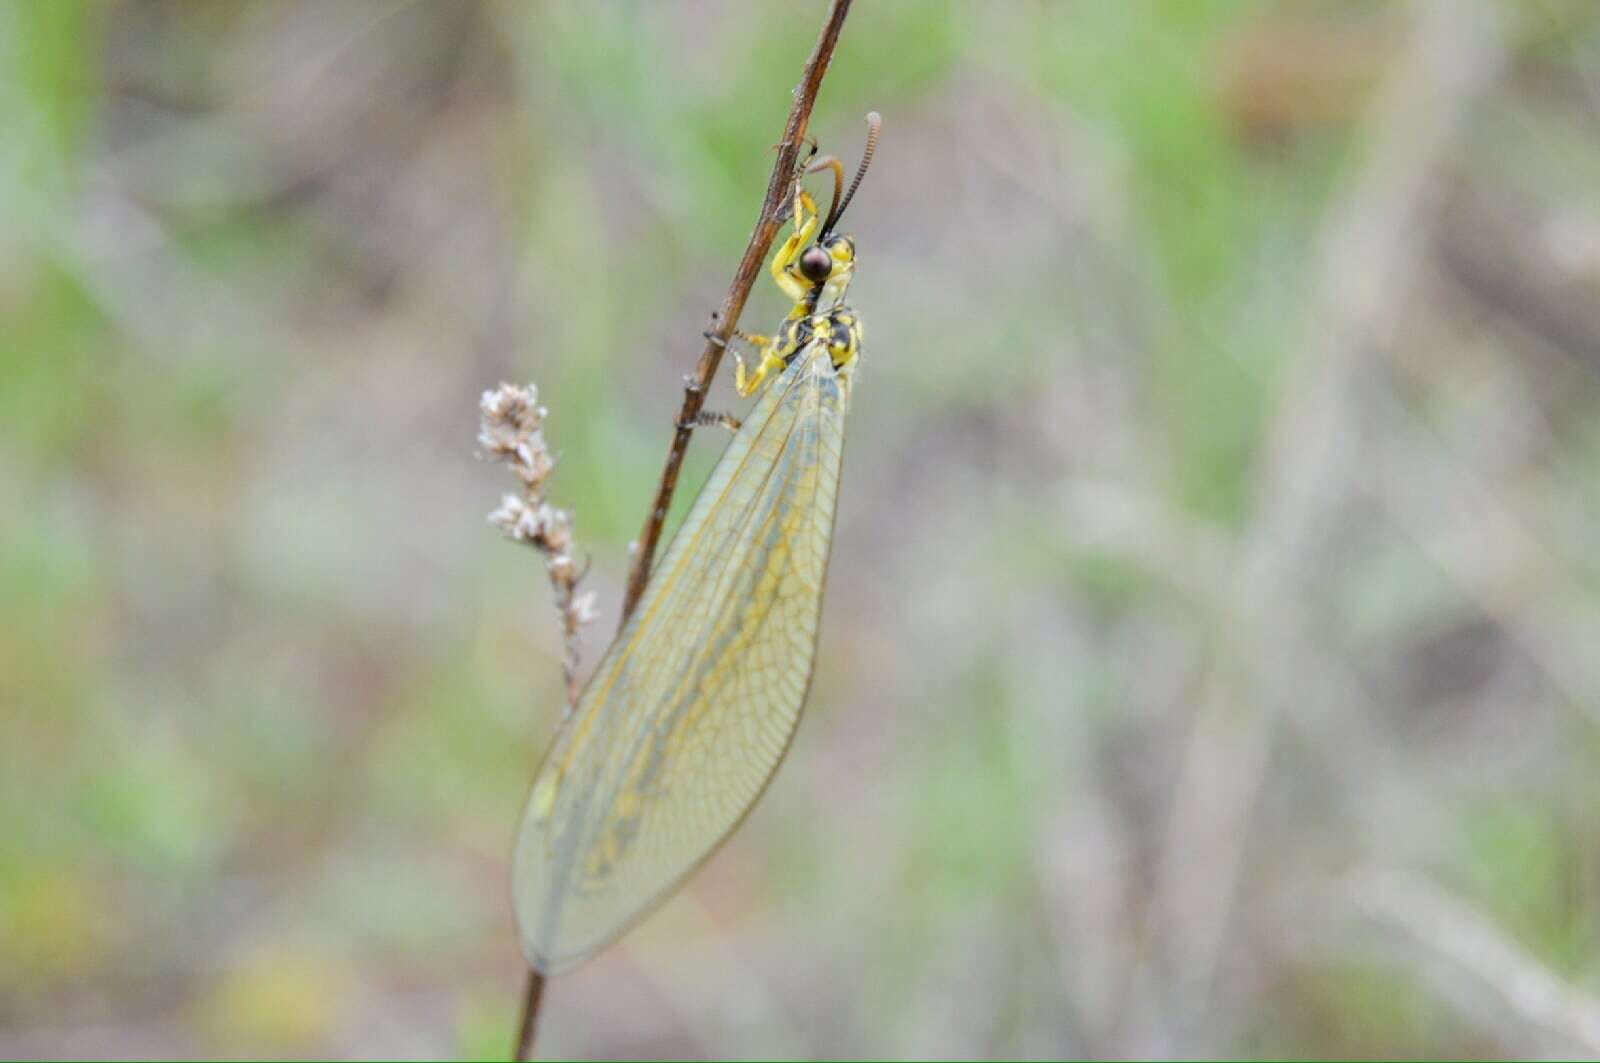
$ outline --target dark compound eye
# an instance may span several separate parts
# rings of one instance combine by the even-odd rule
[[[820,247],[814,246],[803,253],[799,261],[799,270],[804,277],[813,283],[819,283],[827,279],[831,274],[833,265],[832,258],[827,251]]]

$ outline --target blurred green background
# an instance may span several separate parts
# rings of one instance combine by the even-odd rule
[[[852,161],[870,108],[886,117],[879,157],[851,213],[862,262],[851,296],[867,322],[816,682],[794,751],[756,814],[677,899],[547,996],[541,1051],[580,1056],[1600,1055],[1600,14],[1592,4],[947,3],[862,0],[847,26],[811,130]],[[538,382],[560,463],[552,498],[573,509],[603,617],[587,631],[586,663],[604,647],[686,373],[753,223],[792,88],[821,18],[821,3],[159,3],[10,0],[0,10],[0,1056],[504,1054],[522,979],[508,901],[508,854],[527,785],[560,711],[559,637],[540,560],[484,523],[510,478],[473,458],[477,394],[501,380]],[[758,330],[785,308],[763,283],[743,323]],[[697,439],[679,513],[722,439]]]

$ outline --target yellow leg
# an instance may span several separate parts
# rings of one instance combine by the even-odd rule
[[[707,411],[702,410],[693,418],[686,422],[679,422],[677,427],[682,428],[707,427],[718,424],[732,432],[737,432],[743,422],[731,413]]]
[[[801,252],[810,241],[821,221],[814,202],[808,193],[798,187],[794,207],[794,230],[774,257],[770,269],[772,277],[786,296],[798,302],[806,298],[810,289],[809,284],[789,271]]]
[[[760,364],[755,372],[749,372],[743,355],[737,348],[727,343],[722,344],[724,350],[731,354],[735,362],[735,384],[737,393],[742,397],[748,397],[772,371],[772,364],[775,360],[781,369],[783,359],[775,355],[776,343],[773,338],[763,334],[748,333],[735,329],[731,336],[751,345],[760,355]],[[715,338],[708,330],[707,338]]]
[[[763,334],[747,333],[738,329],[734,329],[730,337],[746,343],[758,350],[770,346],[773,342],[772,338]],[[704,330],[702,335],[716,345],[733,354],[736,359],[740,357],[739,352],[728,342],[723,340],[710,330]]]
[[[768,345],[771,341],[770,337],[760,334],[748,333],[735,327],[732,331],[732,336],[758,348]],[[715,335],[712,329],[702,330],[702,336],[725,348],[727,344]],[[714,325],[720,318],[720,311],[712,310],[711,318]]]
[[[792,271],[800,254],[816,233],[822,219],[813,200],[797,183],[793,211],[794,230],[781,246],[771,262],[770,271],[775,282],[795,304],[786,321],[786,327],[775,337],[734,332],[736,336],[750,343],[760,351],[760,360],[754,372],[749,370],[742,355],[731,347],[727,348],[735,358],[735,387],[740,397],[749,397],[771,377],[785,368],[785,355],[793,353],[795,340],[788,325],[806,314],[812,285]]]
[[[784,367],[784,359],[776,354],[774,346],[769,344],[762,349],[761,361],[755,371],[747,373],[746,364],[738,352],[734,352],[735,362],[735,386],[739,397],[747,397],[754,393],[771,374],[781,371]]]

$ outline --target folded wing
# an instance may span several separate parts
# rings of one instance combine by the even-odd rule
[[[764,394],[715,466],[630,619],[608,651],[541,767],[520,833],[515,861],[515,901],[525,952],[533,965],[546,973],[576,963],[609,942],[661,901],[736,826],[770,780],[794,733],[813,667],[822,589],[832,531],[850,382],[820,344],[801,352]]]

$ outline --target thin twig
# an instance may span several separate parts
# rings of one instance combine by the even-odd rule
[[[514,1056],[514,1060],[519,1061],[531,1059],[546,979],[542,973],[530,967],[523,997]]]
[[[620,631],[642,595],[694,426],[720,361],[780,226],[796,174],[799,155],[816,98],[851,4],[851,0],[832,0],[818,40],[803,69],[756,224],[693,375],[686,382],[683,400],[660,481],[634,554],[619,619]],[[519,1061],[531,1059],[546,978],[538,971],[529,969],[513,1059]],[[566,671],[569,713],[577,700],[575,671]],[[574,641],[575,627],[567,627],[569,646]]]
[[[792,105],[757,222],[692,377],[686,380],[683,401],[657,490],[636,547],[619,621],[625,623],[643,592],[697,416],[701,410],[724,349],[732,334],[781,224],[795,176],[799,154],[813,107],[852,0],[832,0],[816,45],[805,66]]]

